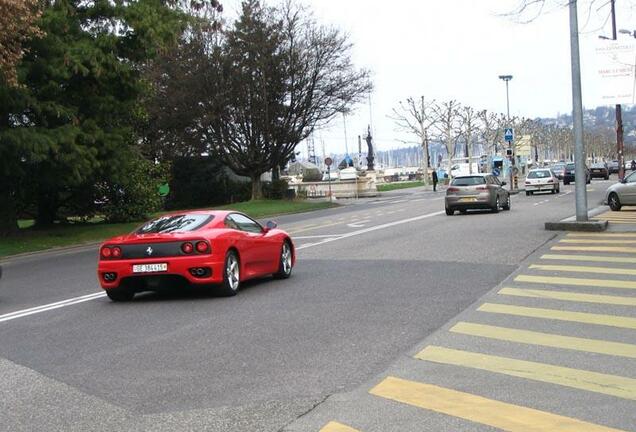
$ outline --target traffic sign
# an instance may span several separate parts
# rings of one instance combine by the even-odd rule
[[[498,168],[494,168],[492,171],[492,174],[497,177],[500,176],[500,170]]]
[[[513,128],[505,128],[504,135],[504,140],[508,142],[512,142],[514,139],[514,132]]]
[[[333,162],[332,158],[328,157],[324,159],[324,161],[325,165],[329,167],[330,166],[334,163]]]

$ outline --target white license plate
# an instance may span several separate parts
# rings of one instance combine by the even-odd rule
[[[459,202],[476,202],[477,200],[477,199],[473,197],[468,197],[470,198],[461,198],[460,197]]]
[[[156,264],[143,264],[133,265],[133,273],[141,273],[162,272],[166,272],[168,268],[168,263],[158,263]]]

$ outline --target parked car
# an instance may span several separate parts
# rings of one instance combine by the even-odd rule
[[[559,180],[562,180],[563,178],[564,173],[565,169],[565,163],[556,163],[551,168],[555,175]]]
[[[462,175],[454,178],[451,183],[446,192],[445,205],[446,214],[450,216],[457,210],[464,214],[470,209],[489,209],[497,213],[500,209],[509,210],[511,205],[509,192],[503,188],[506,182],[500,182],[498,178],[491,174],[474,174],[472,175]]]
[[[565,167],[564,175],[563,180],[564,185],[568,185],[571,182],[575,182],[575,163],[567,163]],[[583,166],[586,174],[586,183],[589,184],[591,183],[591,177],[590,172],[587,166]]]
[[[619,171],[619,161],[617,160],[613,160],[607,163],[608,167],[609,174],[618,173]]]
[[[605,204],[609,205],[610,209],[614,211],[620,211],[623,205],[636,205],[636,172],[632,172],[630,175],[626,176],[624,180],[614,184],[607,189],[604,202]]]
[[[537,168],[529,171],[525,181],[525,189],[527,197],[535,192],[549,191],[554,194],[560,192],[560,184],[559,180],[553,172],[552,170],[545,168]]]
[[[244,214],[231,211],[190,211],[165,215],[148,222],[130,234],[116,237],[106,241],[100,246],[97,276],[100,284],[112,301],[127,301],[132,299],[137,292],[158,290],[162,284],[202,286],[217,285],[220,293],[229,296],[237,294],[241,282],[250,279],[270,275],[280,278],[290,277],[295,260],[294,246],[289,235],[276,227],[276,223],[270,222],[264,227]]]
[[[600,162],[596,163],[593,163],[590,168],[590,174],[591,178],[602,178],[606,180],[610,179],[609,178],[609,170],[608,165],[604,162]]]

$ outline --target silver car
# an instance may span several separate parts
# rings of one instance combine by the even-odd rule
[[[608,205],[614,211],[619,211],[623,205],[636,205],[636,172],[633,172],[624,179],[624,180],[609,187],[606,192],[604,203]]]
[[[508,191],[503,188],[506,182],[500,182],[498,178],[491,174],[474,174],[470,175],[463,175],[453,178],[447,190],[445,200],[446,215],[453,215],[457,209],[462,213],[466,213],[470,209],[489,209],[496,213],[501,209],[506,210],[510,210],[510,196]]]
[[[547,168],[537,168],[529,171],[525,181],[525,191],[527,196],[535,193],[536,192],[549,191],[554,194],[560,192],[560,184],[559,180],[553,172],[553,171]]]

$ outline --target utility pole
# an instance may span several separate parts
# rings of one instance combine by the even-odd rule
[[[515,157],[514,146],[512,145],[512,141],[508,141],[508,145],[510,148],[511,153],[511,157],[510,162],[511,160],[510,175],[510,190],[516,189],[514,182],[514,173],[513,173],[515,166]],[[510,122],[509,99],[509,81],[514,77],[511,75],[500,75],[499,78],[505,81],[506,87],[507,114],[508,123]],[[510,124],[507,125],[510,127]]]
[[[619,170],[618,174],[619,180],[623,180],[625,175],[624,166],[624,140],[623,133],[622,110],[621,104],[616,104],[615,108],[616,126],[617,147],[617,151],[619,166]],[[616,18],[615,13],[615,0],[610,0],[611,6],[612,37],[613,40],[617,40]]]
[[[570,35],[571,59],[572,90],[573,110],[573,117],[575,164],[575,186],[576,222],[588,222],[586,184],[587,176],[585,170],[585,153],[583,143],[583,122],[582,99],[578,29],[577,0],[570,0],[569,5]]]

